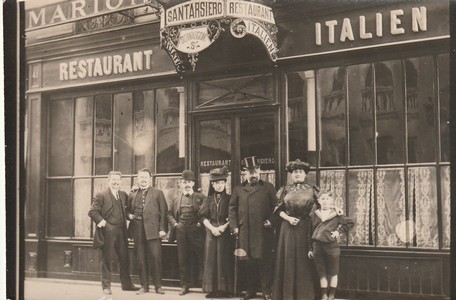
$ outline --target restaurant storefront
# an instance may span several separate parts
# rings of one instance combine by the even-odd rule
[[[277,54],[262,33],[248,32],[253,23],[244,22],[248,34],[241,38],[229,30],[235,19],[220,24],[220,35],[200,39],[206,48],[197,54],[180,52],[185,42],[172,51],[159,35],[163,24],[150,6],[126,7],[121,11],[52,26],[50,21],[64,18],[57,7],[36,8],[29,21],[26,45],[27,78],[25,143],[26,147],[25,276],[99,280],[99,255],[91,243],[94,227],[87,215],[94,194],[106,187],[105,175],[112,169],[122,171],[123,190],[128,191],[134,183],[136,170],[147,166],[153,173],[153,184],[168,194],[174,192],[181,171],[191,167],[198,175],[198,188],[207,193],[209,169],[225,165],[230,169],[228,190],[242,181],[242,158],[255,155],[262,165],[261,178],[279,187],[288,181],[284,167],[287,161],[299,158],[311,162],[310,183],[334,190],[336,202],[356,222],[353,230],[340,241],[342,249],[340,290],[348,298],[397,297],[449,299],[450,201],[449,116],[449,3],[445,1],[329,4],[312,1],[260,1],[272,8],[277,28]],[[164,242],[164,285],[177,285],[179,279],[175,243]],[[81,8],[75,4],[72,15],[81,14]],[[131,254],[132,275],[137,269]],[[164,8],[173,8],[171,0]],[[271,17],[264,11],[261,18]]]

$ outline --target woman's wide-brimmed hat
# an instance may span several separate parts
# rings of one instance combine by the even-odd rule
[[[211,170],[210,171],[209,178],[210,176],[210,181],[213,181],[226,180],[228,176],[228,168],[225,166],[221,167],[223,168],[215,168]]]
[[[286,168],[287,172],[292,173],[294,170],[301,169],[307,174],[310,170],[310,164],[302,161],[299,159],[294,160],[296,161],[290,161],[286,166]]]

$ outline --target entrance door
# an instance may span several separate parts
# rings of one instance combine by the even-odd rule
[[[261,179],[270,182],[275,185],[275,174],[277,157],[276,144],[276,121],[274,113],[260,113],[254,114],[236,113],[238,114],[222,115],[212,115],[206,118],[203,117],[196,120],[197,145],[196,153],[197,169],[200,180],[200,186],[204,194],[207,194],[209,186],[209,173],[211,169],[226,166],[230,169],[227,185],[227,192],[231,194],[231,188],[243,181],[243,172],[241,171],[244,164],[243,158],[251,156],[255,156],[261,165]]]

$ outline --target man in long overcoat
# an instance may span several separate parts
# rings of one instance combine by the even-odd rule
[[[229,222],[232,233],[238,236],[239,240],[239,248],[244,250],[247,254],[240,260],[244,260],[247,273],[247,292],[243,299],[250,299],[255,297],[256,293],[256,277],[260,277],[262,291],[265,299],[271,299],[272,274],[274,241],[274,234],[270,219],[276,204],[276,191],[273,184],[260,180],[259,175],[259,167],[254,156],[246,159],[246,171],[245,175],[247,180],[235,188],[232,193],[229,206]]]
[[[108,188],[101,192],[96,194],[88,214],[97,227],[94,235],[93,248],[101,248],[101,271],[102,289],[105,294],[111,294],[111,286],[112,262],[117,254],[120,273],[121,286],[123,290],[139,290],[131,282],[129,271],[128,243],[127,236],[125,212],[125,207],[127,199],[127,194],[119,189],[121,182],[121,173],[116,171],[111,171],[108,175]]]
[[[130,221],[130,228],[134,239],[136,258],[138,261],[140,281],[141,281],[141,288],[137,294],[141,294],[149,292],[149,277],[150,265],[152,268],[152,273],[156,294],[164,294],[161,284],[162,274],[162,250],[161,239],[166,236],[168,222],[167,215],[168,207],[163,192],[150,186],[151,184],[151,172],[145,168],[138,171],[137,180],[140,188],[132,192],[129,196],[127,206],[127,217]]]

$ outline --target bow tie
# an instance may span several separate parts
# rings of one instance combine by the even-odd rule
[[[192,196],[188,193],[184,195],[187,197],[189,197]]]

